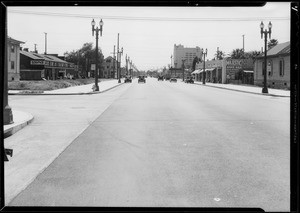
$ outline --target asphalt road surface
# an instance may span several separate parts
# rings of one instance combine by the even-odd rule
[[[290,112],[289,98],[280,98],[250,94],[179,82],[174,83],[148,78],[146,84],[139,84],[134,81],[119,97],[81,134],[24,190],[10,202],[8,206],[91,206],[114,207],[254,207],[262,208],[266,211],[289,211],[290,201]]]

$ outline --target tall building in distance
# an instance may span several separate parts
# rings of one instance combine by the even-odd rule
[[[192,66],[193,61],[196,56],[199,58],[203,57],[202,56],[202,50],[197,45],[195,48],[191,48],[185,47],[184,46],[180,44],[178,45],[174,44],[174,48],[172,66],[174,68],[181,68],[182,66],[182,60],[185,60],[185,63],[184,61],[185,68],[191,68]]]

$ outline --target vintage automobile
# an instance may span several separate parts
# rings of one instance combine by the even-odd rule
[[[139,84],[141,82],[146,83],[146,80],[144,76],[139,76],[138,81]]]
[[[193,85],[194,81],[192,77],[190,77],[186,79],[185,82],[186,83],[192,83]]]
[[[132,83],[132,79],[131,76],[125,76],[124,84],[125,83]]]
[[[164,80],[163,76],[158,76],[158,81],[163,81]]]
[[[170,82],[177,82],[177,79],[175,78],[170,78]]]

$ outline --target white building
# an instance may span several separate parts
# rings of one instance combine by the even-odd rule
[[[10,37],[8,37],[7,41],[8,49],[7,47],[8,61],[8,81],[19,81],[20,79],[20,44],[22,44],[25,42],[19,41]]]
[[[175,68],[182,68],[182,61],[185,60],[184,62],[185,68],[191,68],[192,66],[193,61],[196,56],[199,58],[202,58],[202,50],[197,45],[195,48],[191,48],[185,47],[184,46],[180,44],[178,45],[174,44],[174,50],[173,54],[172,67]]]

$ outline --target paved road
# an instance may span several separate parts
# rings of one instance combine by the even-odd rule
[[[60,154],[57,159],[8,205],[13,206],[123,206],[172,207],[260,207],[267,211],[289,211],[289,176],[290,172],[289,151],[289,99],[283,98],[268,97],[181,83],[159,82],[155,79],[147,78],[147,84],[138,84],[134,82],[84,131]]]

